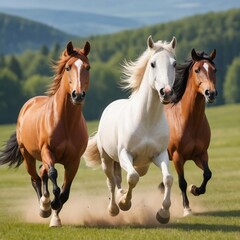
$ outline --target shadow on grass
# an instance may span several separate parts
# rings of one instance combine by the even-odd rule
[[[213,224],[207,222],[207,218],[206,219],[206,223],[197,223],[197,220],[193,220],[195,221],[191,223],[181,222],[173,222],[165,225],[159,224],[155,225],[142,225],[138,224],[120,225],[115,226],[107,224],[102,224],[91,226],[87,225],[83,226],[75,226],[78,228],[83,228],[88,227],[86,228],[117,229],[131,228],[134,229],[162,229],[176,229],[186,231],[208,231],[215,232],[219,231],[228,233],[231,232],[240,232],[240,224],[236,225],[232,225],[228,224],[228,218],[239,218],[240,220],[240,210],[232,210],[230,211],[216,211],[200,213],[197,213],[190,217],[191,218],[198,217],[218,217],[226,218],[226,224],[218,224],[217,222]]]

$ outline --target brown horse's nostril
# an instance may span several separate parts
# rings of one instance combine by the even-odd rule
[[[83,101],[86,95],[85,91],[84,91],[81,93],[76,93],[76,90],[74,90],[71,95],[74,102],[79,102]]]

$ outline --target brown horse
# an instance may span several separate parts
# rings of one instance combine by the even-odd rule
[[[181,65],[177,65],[176,70],[176,78],[174,90],[177,93],[178,99],[176,99],[176,103],[170,106],[166,105],[165,110],[170,130],[170,140],[168,148],[169,157],[173,162],[178,175],[179,186],[182,193],[184,212],[184,216],[191,214],[191,210],[189,206],[189,201],[186,194],[187,184],[184,175],[184,165],[187,160],[193,160],[197,166],[203,170],[203,180],[201,186],[196,188],[195,184],[191,186],[191,193],[197,196],[205,193],[208,180],[210,179],[212,174],[208,165],[208,152],[207,152],[210,142],[210,138],[211,134],[209,125],[205,113],[205,102],[212,103],[217,95],[216,86],[216,68],[213,61],[216,54],[215,48],[210,55],[204,53],[198,53],[193,49],[191,53],[192,59]]]
[[[22,108],[19,114],[17,122],[16,131],[10,138],[7,143],[5,149],[1,151],[0,158],[0,165],[6,164],[17,167],[24,161],[27,171],[31,177],[31,181],[38,197],[40,208],[40,216],[45,218],[51,216],[51,208],[54,212],[49,226],[61,226],[61,222],[58,215],[63,205],[68,199],[72,182],[77,172],[81,157],[86,148],[88,140],[88,136],[86,124],[82,111],[84,101],[87,90],[89,86],[89,72],[90,66],[87,56],[90,50],[90,45],[87,41],[82,49],[75,49],[70,41],[55,67],[56,74],[48,91],[48,96],[37,96],[27,101]],[[57,171],[54,166],[57,163],[63,164],[65,171],[63,184],[61,191],[57,184]],[[50,195],[48,189],[48,179],[50,179],[53,185],[54,200],[50,201]],[[39,172],[40,178],[36,170],[36,160],[43,161]]]

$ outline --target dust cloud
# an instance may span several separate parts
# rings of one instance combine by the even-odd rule
[[[156,226],[160,227],[161,225],[155,218],[157,211],[160,209],[162,201],[162,194],[158,191],[145,191],[133,193],[132,206],[130,210],[125,212],[121,211],[118,216],[112,217],[109,215],[107,209],[109,200],[107,195],[95,195],[97,196],[81,193],[71,193],[69,199],[63,208],[59,215],[63,225],[67,225],[71,224],[85,226],[109,227],[130,225],[139,226],[152,227]],[[50,222],[50,218],[46,219],[41,218],[38,213],[38,203],[33,193],[33,196],[24,202],[21,209],[21,214],[25,221],[31,223],[44,223],[48,224]],[[183,214],[182,200],[180,194],[171,193],[171,198],[172,204],[170,210],[171,215],[170,222],[175,222],[177,219],[182,218]],[[191,198],[190,203],[194,212],[202,212],[206,210],[197,204]]]

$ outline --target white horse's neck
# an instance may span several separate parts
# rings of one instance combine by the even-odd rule
[[[141,84],[141,85],[138,91],[131,96],[132,110],[132,115],[135,119],[136,121],[143,122],[147,122],[151,124],[160,121],[161,117],[163,113],[163,106],[160,100],[158,92],[154,89],[153,89],[149,83],[149,78],[148,80],[149,75],[147,71],[149,70],[147,68]]]

